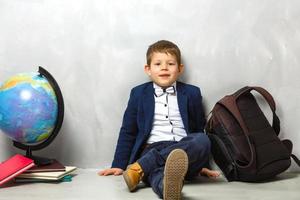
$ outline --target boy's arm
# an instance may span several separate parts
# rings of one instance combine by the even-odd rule
[[[195,96],[195,100],[194,105],[195,105],[194,109],[196,118],[195,117],[196,123],[196,132],[204,132],[205,125],[206,123],[206,119],[203,105],[202,100],[202,95],[200,90],[201,89],[197,87],[197,88],[194,98]],[[202,173],[204,168],[204,172],[203,174],[205,174],[205,172],[209,172],[206,175],[210,177],[211,176],[217,176],[218,172],[216,171],[210,170],[211,166],[210,167],[209,159],[204,165],[202,170],[200,170]]]
[[[124,114],[123,119],[122,125],[120,131],[118,140],[115,153],[114,158],[112,165],[112,168],[119,168],[125,170],[128,164],[130,157],[132,149],[134,145],[136,139],[137,129],[137,105],[138,107],[137,99],[135,96],[134,90],[132,90],[130,94],[130,96],[127,107]]]
[[[196,117],[196,123],[197,129],[196,127],[197,132],[203,132],[205,127],[206,121],[204,110],[202,102],[202,97],[201,92],[199,88],[198,87],[196,92],[195,99],[195,109],[194,109]]]

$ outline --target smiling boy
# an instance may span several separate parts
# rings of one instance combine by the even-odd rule
[[[215,177],[219,176],[219,172],[207,169],[210,150],[210,142],[207,136],[203,132],[205,120],[200,89],[198,87],[190,85],[177,81],[179,77],[183,72],[184,67],[181,61],[181,54],[179,48],[174,43],[165,40],[161,40],[149,46],[146,56],[147,58],[147,63],[144,68],[145,73],[149,76],[152,81],[138,86],[132,89],[127,107],[124,115],[113,162],[111,168],[100,171],[98,175],[119,175],[123,174],[124,179],[130,191],[135,191],[138,187],[138,185],[141,180],[150,185],[155,193],[161,198],[169,200],[181,199],[181,193],[184,181],[192,179],[200,174]]]

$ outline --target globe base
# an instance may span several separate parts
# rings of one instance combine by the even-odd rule
[[[47,158],[43,157],[35,156],[32,155],[32,152],[30,148],[29,147],[26,151],[26,157],[27,157],[31,159],[35,161],[33,162],[38,166],[50,165],[51,164],[54,162],[54,159]]]

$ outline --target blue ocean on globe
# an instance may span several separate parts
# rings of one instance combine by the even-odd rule
[[[32,144],[37,144],[47,139],[51,134],[56,124],[58,112],[58,105],[54,90],[53,89],[46,78],[38,73],[24,73],[12,77],[3,83],[0,88],[0,128],[2,132],[13,140],[21,143]]]

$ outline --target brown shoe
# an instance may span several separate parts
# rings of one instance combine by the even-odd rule
[[[163,188],[163,199],[166,200],[180,200],[181,198],[181,193],[183,185],[184,178],[187,172],[188,168],[188,159],[187,155],[185,151],[181,149],[176,149],[171,152],[167,158],[165,165],[164,171]]]
[[[123,172],[123,177],[127,185],[130,192],[133,192],[136,188],[139,183],[142,179],[144,175],[143,171],[140,165],[136,162],[128,166],[125,172]]]

